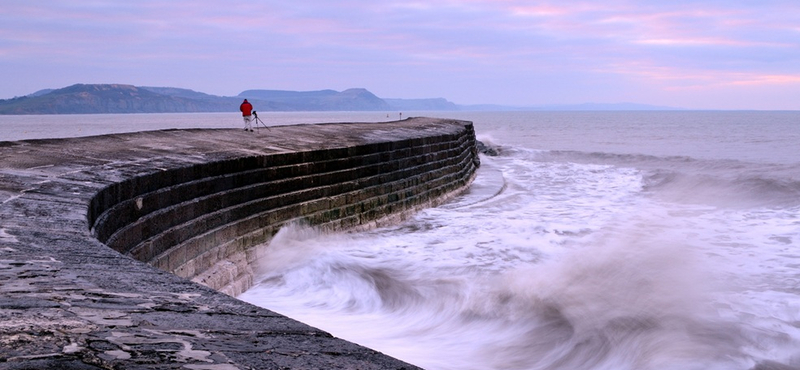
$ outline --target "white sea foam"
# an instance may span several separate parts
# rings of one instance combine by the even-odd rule
[[[750,369],[761,363],[777,369],[800,368],[800,148],[800,112],[403,112],[410,116],[439,116],[472,120],[480,138],[502,148],[499,157],[482,157],[483,166],[471,190],[449,204],[421,212],[403,224],[362,233],[323,234],[302,225],[286,226],[264,250],[259,284],[240,297],[428,369]],[[242,124],[237,114],[21,116],[0,116],[0,140],[91,135],[149,129],[209,127],[236,128]],[[385,113],[322,112],[318,113],[264,113],[263,118],[269,125],[314,122],[385,120]]]
[[[625,147],[624,141],[585,125],[583,129],[603,137],[581,137],[579,122],[550,127],[475,122],[479,133],[484,123],[492,137],[481,137],[501,147],[500,157],[482,157],[483,166],[473,188],[463,196],[441,207],[425,210],[403,224],[362,233],[323,235],[297,226],[287,227],[267,246],[262,281],[240,298],[292,316],[348,339],[430,369],[748,369],[765,362],[800,366],[800,255],[800,158],[792,162],[784,153],[753,149],[743,134],[754,130],[738,127],[742,134],[735,139],[704,127],[700,131],[673,133],[670,128],[646,127],[639,132],[620,131],[616,134],[645,140],[653,135],[652,148],[639,141]],[[547,133],[567,150],[541,150],[527,140]],[[586,149],[570,148],[569,140],[586,145]],[[729,157],[744,148],[750,148],[745,156]],[[773,132],[775,141],[786,145],[784,138]],[[758,163],[742,161],[743,157],[758,159]],[[618,127],[636,130],[623,122]]]

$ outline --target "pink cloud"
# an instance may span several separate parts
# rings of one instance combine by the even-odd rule
[[[733,85],[794,85],[792,84],[800,85],[800,75],[775,75],[753,74],[739,74],[734,77],[737,77],[726,84]]]
[[[353,81],[364,87],[404,85],[391,81],[429,81],[437,89],[446,89],[454,80],[465,85],[516,84],[522,79],[542,90],[575,88],[591,92],[592,84],[577,80],[590,74],[605,85],[596,88],[610,92],[609,80],[650,86],[660,91],[685,91],[723,86],[792,86],[800,72],[799,4],[768,2],[753,6],[736,1],[656,2],[603,1],[445,0],[436,3],[417,0],[390,0],[379,2],[360,0],[284,2],[279,1],[223,3],[210,0],[158,2],[150,0],[131,2],[100,1],[84,2],[55,2],[45,7],[22,0],[7,0],[0,11],[0,79],[26,74],[43,89],[62,76],[88,71],[70,78],[78,80],[98,79],[96,71],[119,76],[114,82],[138,83],[124,80],[137,71],[149,81],[152,75],[186,75],[187,85],[210,79],[208,71],[248,71],[247,77],[229,78],[230,85],[221,89],[234,91],[243,80],[268,87],[275,81],[328,88],[327,81]],[[26,72],[17,67],[35,63],[42,68]],[[485,87],[488,92],[510,90],[505,86]],[[24,91],[0,92],[0,98],[20,94]],[[554,81],[552,85],[538,85],[538,81]],[[7,82],[5,89],[21,88]],[[492,94],[491,99],[497,103],[501,98]],[[564,90],[559,96],[574,95]]]

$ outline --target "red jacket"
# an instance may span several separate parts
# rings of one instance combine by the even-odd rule
[[[240,106],[240,111],[242,112],[243,116],[250,116],[253,108],[253,106],[245,99],[243,103]]]

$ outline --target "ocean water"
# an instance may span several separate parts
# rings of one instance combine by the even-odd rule
[[[554,112],[458,113],[435,114],[473,120],[480,140],[500,150],[499,156],[483,156],[477,180],[465,194],[442,206],[424,210],[402,224],[364,232],[324,234],[299,224],[286,227],[265,247],[256,285],[238,298],[278,312],[427,369],[705,369],[800,368],[800,112]]]
[[[476,180],[466,192],[440,207],[423,210],[401,224],[363,232],[325,234],[300,224],[284,227],[264,249],[256,285],[238,298],[306,322],[333,334],[428,369],[800,369],[800,112],[404,112],[403,117],[423,115],[473,120],[479,140],[499,150],[499,156],[484,156]],[[0,140],[88,135],[147,129],[202,127],[242,127],[241,119],[232,113],[177,115],[0,116]],[[264,113],[261,118],[270,125],[314,122],[395,120],[397,113]],[[21,134],[37,125],[43,132]]]
[[[154,114],[85,114],[63,115],[0,115],[0,141],[90,136],[96,135],[166,129],[207,128],[244,128],[243,121],[239,112],[229,113],[176,113]],[[356,113],[344,112],[302,112],[298,113],[288,112],[260,112],[259,117],[264,124],[259,123],[256,127],[261,128],[265,126],[312,123],[358,121],[365,122],[378,122],[398,118],[397,113],[388,114],[377,112]]]

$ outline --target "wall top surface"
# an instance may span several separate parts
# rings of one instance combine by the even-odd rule
[[[412,368],[414,367],[358,345],[333,338],[330,334],[264,309],[258,308],[120,255],[93,238],[88,229],[86,215],[89,199],[110,184],[160,170],[243,157],[347,147],[463,133],[470,122],[427,118],[414,118],[396,122],[277,126],[252,132],[231,129],[211,130],[166,130],[74,138],[0,142],[0,363],[32,368],[96,366],[103,369],[124,360],[126,368],[182,368],[196,363],[213,369],[260,368]]]

